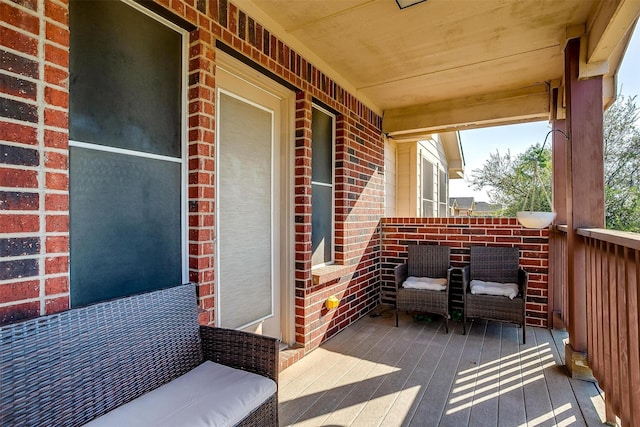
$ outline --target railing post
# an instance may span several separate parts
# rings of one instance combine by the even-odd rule
[[[565,89],[567,104],[566,124],[569,138],[567,142],[567,177],[566,190],[568,231],[567,235],[568,273],[569,342],[565,349],[566,364],[572,377],[592,380],[593,377],[586,360],[587,342],[587,328],[585,258],[586,249],[584,240],[577,233],[577,228],[604,227],[604,174],[602,76],[579,80],[579,67],[580,39],[573,39],[568,41],[565,51]]]

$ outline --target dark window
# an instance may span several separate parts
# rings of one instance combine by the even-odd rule
[[[334,196],[333,180],[334,174],[334,160],[333,148],[334,144],[335,122],[334,116],[314,106],[312,113],[312,252],[312,265],[327,264],[333,262],[333,240]]]
[[[183,34],[122,2],[88,1],[73,1],[70,5],[70,250],[71,305],[77,306],[181,283],[183,279],[182,194],[183,180],[182,125],[182,54]]]

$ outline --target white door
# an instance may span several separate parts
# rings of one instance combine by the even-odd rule
[[[283,337],[281,297],[282,287],[288,283],[283,267],[287,246],[282,219],[287,210],[282,204],[286,196],[286,169],[283,165],[287,141],[283,141],[283,116],[286,103],[281,96],[261,87],[230,66],[218,65],[216,72],[217,91],[216,95],[217,119],[216,157],[217,291],[217,324],[222,327],[246,330],[279,338]]]

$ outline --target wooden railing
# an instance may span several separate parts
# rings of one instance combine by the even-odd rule
[[[577,234],[585,239],[586,247],[587,324],[588,358],[589,364],[600,386],[605,392],[608,420],[614,414],[620,418],[623,426],[640,425],[640,328],[638,308],[638,296],[640,284],[640,234],[628,233],[602,229],[578,229]]]
[[[564,328],[569,323],[568,297],[568,291],[567,282],[568,278],[567,253],[567,225],[557,225],[552,228],[550,235],[549,268],[549,295],[550,299],[549,304],[549,324],[558,329]]]

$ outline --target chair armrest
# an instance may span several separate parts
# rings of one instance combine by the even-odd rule
[[[462,268],[459,268],[461,272],[462,279],[462,283],[463,295],[466,295],[468,286],[470,281],[470,266],[466,266]]]
[[[529,273],[523,269],[520,268],[518,271],[518,283],[521,289],[522,295],[523,295],[523,299],[526,303],[526,299],[528,284]]]
[[[215,327],[200,326],[200,333],[204,358],[211,361],[261,375],[273,379],[277,384],[278,378],[279,352],[279,340],[274,338],[245,332]]]
[[[397,265],[394,269],[394,273],[396,289],[397,290],[399,289],[401,284],[407,279],[408,275],[408,265],[406,264],[399,264],[401,265]]]

